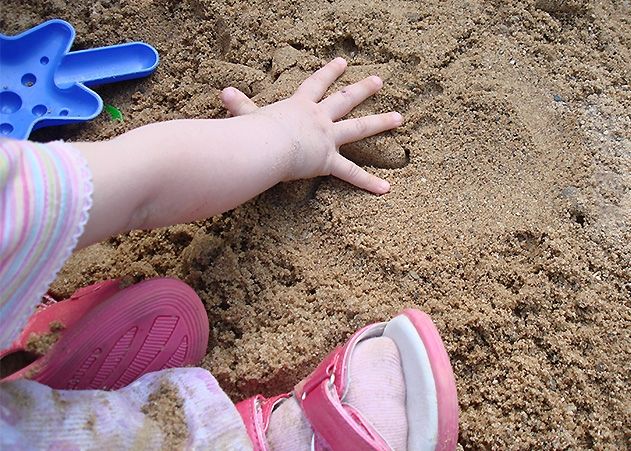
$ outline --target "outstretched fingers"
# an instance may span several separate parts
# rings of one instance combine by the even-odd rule
[[[234,116],[238,116],[247,114],[256,111],[258,108],[256,104],[237,88],[230,87],[223,89],[220,96],[225,108]]]
[[[387,181],[369,173],[354,163],[337,153],[332,156],[331,175],[339,178],[355,186],[376,194],[382,194],[386,193],[390,190],[390,186]]]
[[[339,57],[333,60],[317,71],[303,82],[296,91],[295,95],[304,97],[315,102],[319,101],[333,82],[346,71],[347,63],[343,58]]]
[[[390,112],[381,114],[366,116],[359,118],[346,120],[337,122],[334,126],[335,134],[335,141],[338,146],[359,140],[397,127],[401,125],[403,121],[403,117],[398,112]]]
[[[320,102],[320,106],[325,109],[331,119],[336,120],[346,115],[354,108],[360,104],[369,97],[379,91],[383,85],[382,80],[377,76],[370,76],[358,82],[348,86],[326,98]]]

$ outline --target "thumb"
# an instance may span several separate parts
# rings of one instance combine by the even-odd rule
[[[258,108],[255,103],[239,90],[233,87],[229,87],[222,90],[220,97],[226,109],[234,116],[238,116],[247,114],[257,110]]]

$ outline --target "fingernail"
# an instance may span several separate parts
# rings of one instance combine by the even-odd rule
[[[227,88],[225,88],[222,92],[223,97],[228,100],[229,99],[234,97],[235,93],[233,88],[229,87]]]
[[[401,125],[403,122],[403,117],[400,113],[396,112],[395,111],[392,115],[392,117],[394,121],[397,125]]]
[[[341,57],[336,57],[334,61],[341,64],[346,64],[346,60],[345,59]]]
[[[383,81],[382,80],[379,76],[374,75],[370,77],[373,82],[380,87],[383,85]]]
[[[383,194],[389,191],[390,189],[390,183],[385,180],[381,180],[379,184],[379,187],[382,194]]]

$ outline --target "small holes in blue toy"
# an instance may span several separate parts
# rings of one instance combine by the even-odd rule
[[[3,123],[1,124],[0,125],[0,134],[4,135],[8,135],[13,131],[13,127],[11,124],[7,123]]]
[[[28,74],[24,74],[21,80],[22,84],[27,87],[31,87],[35,84],[37,79],[36,79],[35,75],[31,73],[26,73]]]
[[[92,120],[102,108],[102,101],[97,93],[88,87],[98,85],[147,76],[154,71],[159,59],[155,49],[144,43],[129,43],[69,53],[76,32],[69,23],[59,20],[51,20],[14,36],[6,36],[0,32],[0,138],[9,137],[26,140],[33,129],[50,126]]]
[[[39,104],[41,105],[36,105],[32,110],[33,115],[40,117],[46,114],[48,110],[48,108],[44,105],[43,105]]]
[[[21,108],[22,102],[21,97],[17,94],[11,91],[4,91],[0,93],[0,112],[4,114],[9,114],[13,113],[17,111]],[[10,125],[8,124],[2,124],[5,125]]]

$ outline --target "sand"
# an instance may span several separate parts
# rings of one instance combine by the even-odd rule
[[[141,411],[151,420],[157,423],[159,429],[164,435],[164,441],[161,449],[167,450],[185,449],[186,442],[188,435],[188,428],[183,407],[184,401],[180,395],[177,388],[168,381],[162,381],[158,389],[149,396],[146,404],[142,406]]]
[[[187,281],[205,301],[214,336],[203,364],[234,399],[286,390],[308,373],[330,349],[366,323],[389,318],[405,307],[418,307],[433,316],[450,354],[458,385],[461,418],[459,443],[466,449],[624,449],[631,440],[631,94],[631,5],[625,0],[599,2],[582,0],[408,2],[284,0],[274,1],[193,0],[185,2],[162,0],[67,2],[3,0],[1,31],[13,34],[54,16],[69,20],[77,29],[76,49],[142,39],[157,47],[162,63],[153,77],[98,89],[105,102],[120,108],[125,118],[122,124],[102,115],[91,123],[39,131],[34,139],[105,139],[146,123],[175,118],[225,117],[217,92],[227,85],[237,86],[262,105],[289,94],[305,76],[335,55],[347,57],[350,67],[342,84],[376,73],[385,79],[384,90],[357,110],[356,115],[397,110],[407,118],[402,128],[342,149],[343,153],[391,182],[392,192],[379,198],[330,178],[280,184],[238,209],[205,221],[147,232],[134,231],[84,250],[69,261],[52,288],[61,297],[79,287],[105,278],[171,276]]]

